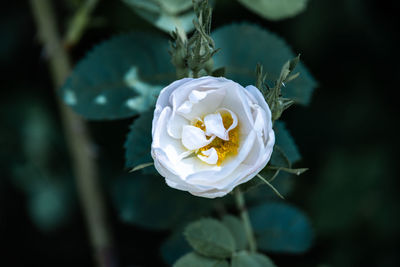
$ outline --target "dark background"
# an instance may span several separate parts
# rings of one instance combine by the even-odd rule
[[[310,1],[307,10],[296,17],[278,22],[267,21],[252,13],[234,1],[217,1],[213,18],[213,28],[232,22],[249,21],[262,25],[284,38],[295,51],[302,54],[302,59],[320,85],[308,107],[296,106],[287,111],[283,117],[296,140],[303,157],[298,166],[307,166],[311,170],[297,178],[294,191],[287,198],[289,202],[301,208],[310,218],[315,229],[316,237],[313,247],[304,255],[270,255],[279,266],[400,266],[400,257],[395,246],[399,241],[399,182],[397,175],[397,141],[399,65],[396,19],[398,11],[391,2],[360,0]],[[26,120],[33,106],[45,111],[57,136],[51,148],[60,154],[59,161],[67,160],[58,111],[44,52],[39,44],[28,0],[10,2],[0,10],[1,29],[0,58],[1,89],[0,94],[0,266],[93,266],[90,248],[83,217],[77,203],[63,225],[52,230],[41,230],[33,223],[28,209],[29,197],[13,180],[15,166],[23,160],[21,155]],[[158,253],[158,246],[167,233],[151,232],[120,222],[106,194],[109,215],[121,266],[161,266],[162,262]],[[158,31],[141,19],[119,1],[101,1],[93,14],[106,20],[102,27],[89,29],[76,47],[71,50],[72,59],[78,60],[95,44],[115,34],[138,28],[153,31]],[[102,160],[112,159],[114,168],[123,168],[123,144],[130,120],[112,122],[91,122],[90,126]],[[70,10],[66,1],[56,1],[60,32],[65,29]]]

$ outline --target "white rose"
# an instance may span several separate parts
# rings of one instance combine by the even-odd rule
[[[221,197],[232,191],[234,187],[250,180],[261,170],[265,167],[269,160],[274,146],[275,138],[271,120],[271,112],[264,98],[258,89],[251,85],[244,88],[239,84],[227,79],[206,76],[197,79],[185,78],[174,82],[161,91],[157,101],[152,124],[152,143],[151,152],[156,169],[165,179],[167,184],[171,187],[189,192],[194,195],[210,198]]]

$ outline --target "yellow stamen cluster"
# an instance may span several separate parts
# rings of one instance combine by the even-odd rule
[[[217,165],[220,166],[223,160],[227,157],[231,155],[236,155],[238,151],[239,143],[239,124],[235,128],[229,131],[229,140],[224,140],[217,137],[209,144],[199,149],[196,153],[204,155],[201,153],[211,148],[213,148],[216,150],[218,157]],[[228,113],[223,113],[221,115],[225,129],[229,128],[233,122],[232,116]],[[194,126],[199,128],[205,131],[206,127],[202,121],[199,120],[195,122]]]

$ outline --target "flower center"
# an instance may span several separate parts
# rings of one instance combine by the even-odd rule
[[[212,142],[205,146],[204,146],[197,150],[196,154],[203,156],[209,156],[203,153],[213,148],[214,148],[218,156],[217,164],[218,166],[228,157],[232,155],[236,155],[238,151],[239,143],[239,128],[237,124],[235,127],[228,132],[228,140],[225,140],[218,137],[215,137]],[[229,112],[225,112],[221,114],[221,115],[224,128],[227,129],[233,124],[234,120]],[[197,120],[194,124],[194,126],[206,132],[207,130],[205,124],[202,120]]]

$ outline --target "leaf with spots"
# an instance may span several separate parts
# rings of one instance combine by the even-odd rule
[[[148,110],[152,108],[161,89],[175,79],[175,71],[170,61],[168,53],[168,40],[157,35],[138,32],[133,32],[115,37],[98,45],[84,58],[77,65],[61,89],[61,96],[65,103],[78,113],[89,119],[116,119],[129,117]]]
[[[276,35],[258,26],[247,23],[233,24],[219,28],[212,33],[212,37],[214,40],[217,48],[221,48],[220,52],[215,54],[214,58],[214,68],[225,67],[225,71],[226,78],[232,79],[244,86],[254,84],[256,80],[256,75],[255,71],[257,63],[262,64],[265,72],[267,73],[267,80],[268,84],[272,85],[280,75],[281,67],[290,59],[294,58],[295,54],[285,41]],[[310,101],[314,89],[317,85],[317,83],[304,65],[300,62],[294,70],[294,73],[299,72],[300,76],[289,83],[282,89],[283,97],[292,98],[300,104],[307,105]]]

